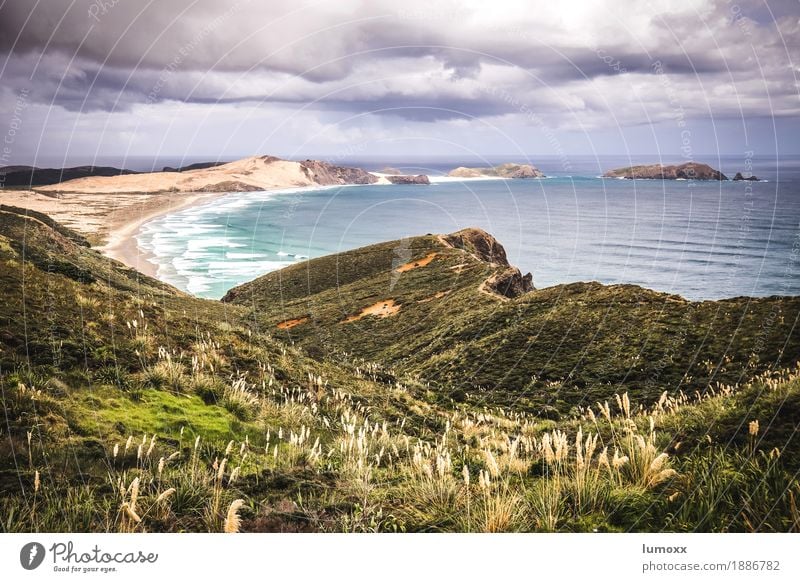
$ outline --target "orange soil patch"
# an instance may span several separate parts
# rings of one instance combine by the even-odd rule
[[[440,291],[433,295],[433,296],[425,298],[425,299],[418,300],[418,303],[423,303],[431,301],[437,299],[441,298],[449,294],[452,290],[443,290],[445,291]]]
[[[297,326],[305,323],[309,321],[309,317],[303,317],[299,318],[291,319],[280,322],[276,325],[279,329],[286,330],[291,329]]]
[[[385,299],[387,300],[380,301],[370,306],[363,308],[357,315],[353,315],[342,321],[342,323],[347,323],[359,320],[367,316],[374,316],[384,318],[394,315],[400,310],[401,305],[395,303],[394,299]]]
[[[400,266],[395,269],[396,272],[401,273],[409,271],[417,268],[426,266],[437,256],[438,252],[432,252],[425,256],[424,258],[404,264]]]

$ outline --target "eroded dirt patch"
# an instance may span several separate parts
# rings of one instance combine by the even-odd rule
[[[385,299],[387,300],[380,301],[370,306],[363,308],[358,314],[350,316],[340,323],[347,323],[359,320],[368,316],[374,316],[383,318],[392,316],[399,312],[401,305],[397,304],[393,299]]]
[[[309,317],[303,317],[299,318],[296,318],[283,321],[277,324],[277,328],[284,330],[288,330],[305,323],[309,321]]]
[[[401,273],[405,272],[428,265],[437,255],[437,252],[431,252],[423,258],[403,264],[395,269],[396,272]]]

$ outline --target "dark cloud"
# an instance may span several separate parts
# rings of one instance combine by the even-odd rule
[[[73,111],[129,111],[135,106],[173,102],[204,104],[235,103],[310,105],[316,110],[373,114],[427,122],[497,116],[544,112],[554,115],[554,124],[591,113],[635,123],[667,115],[673,93],[689,115],[797,115],[796,46],[784,43],[788,34],[797,31],[798,3],[741,1],[735,11],[729,2],[700,2],[666,14],[632,0],[595,6],[588,2],[583,15],[576,6],[528,3],[498,11],[491,6],[467,8],[462,3],[335,1],[308,2],[239,0],[229,3],[207,0],[80,0],[10,1],[0,6],[0,49],[6,53],[0,74],[6,87],[32,85],[31,100]],[[652,66],[656,61],[669,79],[669,92]]]

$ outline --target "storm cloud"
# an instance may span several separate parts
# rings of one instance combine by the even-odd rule
[[[125,125],[135,118],[167,119],[177,106],[225,113],[264,110],[266,116],[312,118],[322,124],[358,118],[387,129],[413,123],[416,132],[440,132],[445,124],[507,124],[536,126],[544,118],[553,130],[587,132],[685,119],[722,120],[797,118],[800,111],[797,77],[800,58],[800,6],[795,2],[720,1],[702,0],[651,3],[632,0],[602,3],[568,0],[559,2],[503,1],[490,2],[282,1],[239,0],[231,3],[205,0],[75,0],[10,0],[0,6],[0,67],[2,107],[7,107],[23,87],[39,111],[29,124],[57,124],[59,120],[96,119],[105,114],[107,123]]]

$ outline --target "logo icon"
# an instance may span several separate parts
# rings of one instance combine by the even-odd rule
[[[30,542],[23,546],[20,552],[20,562],[23,568],[27,570],[33,570],[40,566],[45,557],[45,549],[43,545],[37,542]]]

